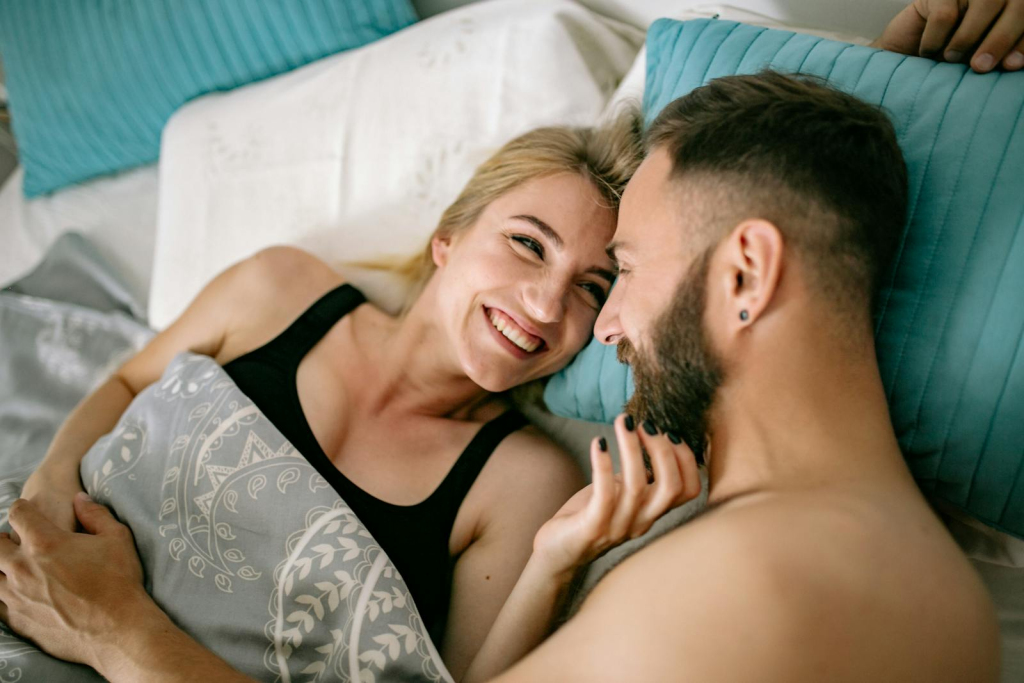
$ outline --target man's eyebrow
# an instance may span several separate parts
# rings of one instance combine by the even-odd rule
[[[613,240],[606,248],[606,254],[614,263],[618,264],[617,252],[621,251],[628,248],[626,244],[619,241]]]
[[[563,240],[553,228],[545,222],[533,215],[517,215],[512,217],[514,219],[523,220],[532,224],[559,249],[563,248],[564,244]]]

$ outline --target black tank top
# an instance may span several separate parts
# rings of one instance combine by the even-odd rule
[[[411,506],[394,505],[373,497],[346,478],[328,458],[317,441],[303,413],[298,395],[296,376],[300,361],[340,319],[366,300],[361,292],[346,283],[324,295],[283,332],[269,343],[224,365],[224,369],[239,387],[342,497],[382,547],[406,582],[430,634],[438,645],[442,640],[450,600],[453,563],[449,553],[449,540],[459,507],[492,452],[505,437],[525,424],[525,418],[515,410],[508,411],[482,426],[438,487],[422,502]]]

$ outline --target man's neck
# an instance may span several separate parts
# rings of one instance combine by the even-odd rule
[[[867,481],[911,480],[893,431],[869,327],[839,342],[834,330],[808,320],[775,321],[751,341],[747,356],[730,374],[716,398],[711,417],[712,431],[708,461],[710,506],[751,493],[810,489]]]

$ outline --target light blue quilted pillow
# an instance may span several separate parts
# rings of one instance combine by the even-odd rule
[[[717,20],[677,21],[659,20],[649,30],[645,114],[648,124],[667,103],[718,76],[755,73],[765,68],[824,76],[836,87],[883,107],[893,119],[910,175],[909,224],[879,300],[876,333],[879,361],[897,435],[914,474],[923,489],[962,508],[991,525],[1024,538],[1024,72],[978,75],[961,65],[941,63],[794,33]],[[633,389],[627,369],[615,360],[615,350],[593,341],[568,368],[551,380],[544,395],[550,409],[561,415],[594,421],[611,421]]]
[[[96,176],[152,162],[158,155],[161,130],[172,113],[188,100],[212,91],[225,90],[281,73],[328,55],[369,43],[417,21],[410,0],[1,0],[0,5],[0,54],[3,58],[14,131],[24,169],[24,192],[29,198]]]

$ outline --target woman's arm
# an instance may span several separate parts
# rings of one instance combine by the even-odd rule
[[[174,323],[156,336],[138,353],[122,365],[102,384],[79,403],[62,424],[39,466],[26,482],[21,494],[23,498],[33,501],[45,517],[62,529],[72,531],[76,528],[71,499],[82,489],[79,472],[81,460],[98,439],[111,431],[136,395],[159,378],[172,358],[179,352],[189,350],[216,358],[232,326],[232,312],[248,309],[242,303],[259,299],[252,296],[253,287],[258,287],[268,279],[268,273],[280,269],[283,261],[290,257],[284,248],[272,248],[229,268],[208,284]]]
[[[641,536],[668,510],[695,498],[700,493],[700,479],[692,452],[685,445],[676,443],[660,433],[628,428],[625,415],[616,419],[616,435],[619,446],[621,474],[614,473],[610,454],[597,438],[591,444],[593,483],[573,496],[534,536],[529,561],[490,628],[481,628],[482,624],[458,621],[463,610],[452,610],[449,633],[473,629],[482,643],[464,673],[449,644],[445,642],[446,661],[456,680],[462,683],[477,683],[497,676],[529,653],[550,634],[557,618],[561,615],[573,581],[593,559],[627,540]],[[460,597],[461,586],[456,581],[452,605],[465,604],[465,596]],[[530,509],[531,501],[526,499],[514,508],[521,516]],[[644,462],[644,451],[650,456],[653,479],[649,481]]]
[[[1008,71],[1015,71],[1024,67],[1024,0],[914,0],[889,23],[883,33],[871,46],[904,54],[916,55],[955,63],[967,61],[976,72],[985,73],[999,66]]]

